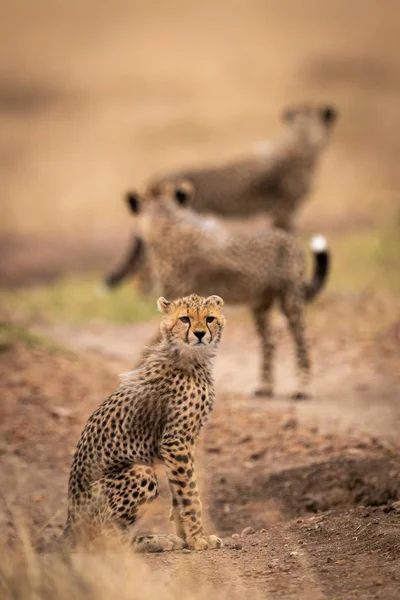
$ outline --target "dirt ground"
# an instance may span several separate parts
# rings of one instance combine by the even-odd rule
[[[208,531],[215,531],[225,538],[225,549],[194,554],[147,555],[144,560],[157,571],[165,572],[185,583],[211,582],[216,588],[238,590],[268,598],[398,598],[400,583],[400,477],[398,381],[396,374],[382,376],[374,361],[343,376],[342,361],[331,363],[320,342],[315,349],[315,398],[309,401],[294,404],[286,394],[294,384],[291,343],[278,326],[279,342],[278,397],[273,400],[258,399],[250,394],[256,380],[257,348],[255,335],[237,311],[231,311],[217,366],[217,405],[198,445],[197,462]],[[0,370],[2,385],[2,498],[5,508],[1,528],[8,538],[13,539],[15,518],[25,518],[34,541],[39,547],[61,531],[66,511],[66,485],[72,453],[86,418],[103,397],[115,387],[118,374],[131,366],[156,323],[120,327],[99,325],[83,329],[59,324],[33,327],[34,331],[44,333],[55,341],[55,348],[16,340],[2,347]],[[147,519],[138,525],[140,531],[169,531],[167,485],[161,471],[162,498],[152,506]]]
[[[121,0],[98,3],[93,0],[22,0],[2,6],[0,65],[0,482],[0,534],[9,543],[16,539],[16,523],[24,522],[36,547],[42,548],[61,531],[66,514],[66,488],[71,457],[83,426],[90,413],[117,384],[118,374],[131,368],[140,351],[157,326],[157,321],[133,323],[126,319],[81,319],[97,304],[93,293],[79,319],[67,302],[82,294],[82,304],[88,301],[74,275],[97,277],[114,265],[125,248],[132,228],[120,197],[127,187],[140,185],[153,173],[248,153],[260,141],[273,138],[280,129],[279,116],[285,104],[308,100],[334,103],[341,116],[315,178],[315,190],[299,216],[297,227],[304,237],[317,230],[327,236],[332,250],[332,273],[325,292],[308,313],[313,362],[312,400],[295,403],[288,398],[295,382],[293,348],[284,321],[275,316],[277,397],[269,401],[251,395],[257,384],[259,357],[254,329],[244,311],[228,310],[228,323],[216,366],[217,403],[197,447],[197,463],[207,529],[224,537],[225,547],[217,551],[143,556],[148,565],[192,590],[207,583],[231,598],[301,599],[400,598],[400,327],[398,269],[399,264],[400,150],[399,71],[400,4],[394,0],[373,1],[361,0],[243,1]],[[170,531],[167,484],[161,470],[162,493],[139,528],[144,531]],[[47,297],[47,284],[62,275],[72,275],[72,283]],[[30,290],[44,290],[44,298],[30,311]],[[63,319],[51,310],[58,302],[63,305]]]

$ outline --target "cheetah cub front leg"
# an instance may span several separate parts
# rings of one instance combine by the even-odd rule
[[[185,446],[184,442],[177,441],[178,445],[172,447],[168,445],[162,449],[162,457],[167,470],[167,474],[172,498],[172,507],[170,517],[174,522],[177,536],[185,541],[189,549],[200,550],[222,547],[223,541],[215,535],[205,536],[202,523],[202,507],[199,495],[194,468],[194,459],[192,449]]]

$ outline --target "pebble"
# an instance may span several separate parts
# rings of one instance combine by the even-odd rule
[[[296,429],[298,425],[298,422],[296,418],[293,417],[288,419],[282,424],[282,428],[286,430],[291,429]]]
[[[234,543],[231,547],[232,549],[237,550],[242,550],[243,547],[242,544],[238,543]]]
[[[234,539],[238,539],[240,536],[239,534],[235,533],[234,535],[233,533],[231,537]]]
[[[53,406],[51,410],[51,414],[56,417],[61,418],[67,418],[71,416],[72,412],[70,408],[61,406]]]
[[[254,528],[250,527],[247,527],[243,529],[241,535],[251,535],[255,533],[255,532]]]

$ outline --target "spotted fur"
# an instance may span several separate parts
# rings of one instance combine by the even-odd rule
[[[154,178],[148,186],[156,192],[159,186],[169,182],[176,184],[182,180],[189,180],[197,191],[192,203],[193,210],[202,213],[208,212],[223,216],[245,216],[261,212],[268,213],[272,218],[274,226],[288,230],[292,228],[293,217],[310,191],[315,170],[322,151],[330,136],[333,125],[337,118],[337,111],[332,106],[304,104],[285,107],[282,115],[285,127],[282,133],[276,140],[260,144],[253,155],[225,163],[201,168],[185,169]]]
[[[143,196],[132,194],[128,197],[131,209],[137,214],[137,224],[147,249],[152,269],[165,295],[184,295],[191,291],[205,295],[213,291],[224,297],[226,303],[246,305],[251,309],[262,345],[262,360],[261,383],[257,393],[265,395],[273,395],[273,378],[272,361],[274,348],[270,323],[270,313],[273,303],[277,301],[287,319],[296,347],[299,382],[295,397],[305,397],[309,378],[310,362],[305,333],[305,303],[315,297],[324,285],[329,269],[329,252],[323,248],[315,251],[314,277],[310,283],[305,283],[305,256],[298,241],[292,234],[276,228],[268,228],[262,231],[250,232],[246,229],[237,229],[233,232],[217,221],[211,228],[206,220],[185,205],[190,200],[192,185],[185,182],[177,187],[172,184],[166,184],[155,193],[150,189]]]
[[[92,539],[105,530],[127,531],[136,521],[142,509],[158,496],[158,484],[154,467],[159,460],[165,465],[172,498],[172,517],[175,523],[176,535],[141,536],[134,539],[134,546],[139,551],[159,551],[188,547],[197,550],[222,546],[217,536],[205,536],[202,524],[202,512],[194,466],[194,444],[214,403],[213,361],[225,322],[222,299],[215,295],[205,298],[193,294],[172,302],[160,297],[158,305],[164,316],[160,329],[160,340],[151,350],[139,369],[125,375],[117,391],[104,401],[88,420],[77,446],[69,476],[68,511],[66,535],[75,541],[81,537]]]
[[[287,230],[292,230],[294,218],[304,201],[310,193],[315,171],[324,147],[329,139],[337,116],[337,110],[329,105],[304,104],[286,107],[282,114],[285,127],[282,133],[276,140],[260,144],[253,155],[222,164],[200,168],[186,169],[156,177],[149,183],[154,192],[166,182],[176,183],[183,179],[190,181],[197,191],[191,207],[197,212],[202,213],[210,212],[217,215],[242,217],[261,212],[267,213],[271,218],[274,226]],[[137,274],[140,287],[145,294],[153,288],[155,279],[146,256],[146,248],[136,232],[128,252],[123,261],[105,280],[106,286],[111,289],[119,284],[129,275]]]

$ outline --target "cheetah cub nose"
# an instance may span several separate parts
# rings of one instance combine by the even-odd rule
[[[200,340],[198,341],[201,341],[205,335],[205,332],[203,331],[194,331],[195,336]]]

